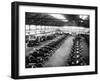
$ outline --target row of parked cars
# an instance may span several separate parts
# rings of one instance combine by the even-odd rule
[[[64,35],[60,36],[60,38],[51,42],[44,46],[39,49],[34,50],[34,51],[27,56],[26,57],[26,61],[25,59],[26,64],[26,68],[32,68],[39,67],[43,67],[44,63],[47,61],[48,61],[48,60],[54,53],[61,45],[67,36],[68,35],[62,34]]]
[[[85,57],[81,54],[83,52],[83,48],[82,48],[80,43],[81,43],[82,40],[81,39],[82,35],[77,35],[75,39],[72,41],[74,42],[70,56],[68,60],[68,64],[66,65],[73,66],[86,65],[90,64],[89,63],[86,59],[87,58],[83,58]]]
[[[81,34],[82,37],[84,37],[86,44],[87,42],[88,48],[90,44],[89,43],[90,38],[89,35],[85,34]]]
[[[26,39],[27,47],[31,47],[38,46],[43,42],[50,41],[48,40],[52,40],[61,34],[56,33],[54,34],[41,36],[38,36],[33,39],[30,40],[29,38],[28,40],[29,36],[25,36],[28,37]]]

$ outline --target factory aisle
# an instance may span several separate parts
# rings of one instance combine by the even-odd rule
[[[44,65],[44,67],[53,67],[51,66],[55,67],[53,66],[57,67],[55,66],[61,66],[65,65],[65,61],[68,59],[71,49],[73,45],[73,39],[76,38],[71,36],[67,38],[66,39],[59,49],[54,53]]]

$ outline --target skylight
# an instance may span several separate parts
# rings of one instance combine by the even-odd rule
[[[88,16],[84,15],[80,15],[79,17],[84,20],[88,18]]]
[[[51,14],[49,15],[55,18],[62,20],[60,21],[68,22],[68,20],[61,14]]]

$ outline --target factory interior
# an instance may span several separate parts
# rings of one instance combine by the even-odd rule
[[[26,12],[25,15],[25,68],[34,68],[51,67],[60,67],[67,66],[65,67],[74,66],[82,66],[89,65],[89,36],[90,31],[89,26],[89,15],[79,14],[70,14],[46,13],[40,13]]]

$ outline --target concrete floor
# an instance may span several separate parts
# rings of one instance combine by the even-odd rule
[[[68,58],[71,51],[71,49],[73,45],[73,41],[74,37],[71,36],[67,38],[66,39],[59,49],[54,53],[44,65],[44,67],[50,67],[55,66],[53,67],[60,66],[64,66],[65,62]]]

